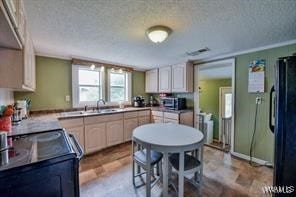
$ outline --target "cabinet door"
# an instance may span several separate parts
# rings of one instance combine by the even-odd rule
[[[166,67],[164,68],[159,68],[159,92],[171,92],[171,67]]]
[[[6,0],[2,1],[4,2],[6,8],[11,21],[12,21],[13,25],[17,28],[18,28],[18,22],[17,18],[18,14],[18,0]]]
[[[30,87],[31,79],[31,65],[30,48],[30,44],[31,46],[30,40],[30,36],[27,32],[26,35],[25,39],[24,54],[24,82],[23,82],[25,86]]]
[[[31,49],[31,61],[32,63],[31,68],[32,66],[31,70],[32,74],[31,81],[31,87],[34,91],[36,88],[36,67],[35,56],[35,52],[33,47],[33,43]]]
[[[140,126],[145,124],[149,124],[150,122],[150,116],[141,116],[143,117],[139,117],[138,120],[138,125]]]
[[[86,153],[88,153],[96,151],[106,147],[106,124],[104,123],[98,123],[100,124],[86,125],[85,128],[85,147]]]
[[[129,119],[125,119],[124,122],[124,141],[128,141],[132,139],[132,133],[134,129],[138,126],[138,118],[133,118]]]
[[[152,116],[152,122],[155,123],[163,123],[164,121],[163,117],[156,116]]]
[[[119,121],[115,121],[107,122],[106,129],[107,127],[107,145],[109,146],[121,143],[123,142],[123,120],[117,120]]]
[[[152,69],[154,70],[147,71],[145,75],[146,75],[145,80],[145,92],[146,92],[150,93],[149,92],[153,93],[154,92],[158,92],[158,69]]]
[[[80,127],[66,128],[66,130],[67,132],[74,135],[75,137],[78,141],[80,145],[83,149],[85,148],[85,144],[84,139],[85,141],[84,134],[84,127],[82,126],[78,126]]]
[[[186,91],[186,66],[185,64],[181,64],[179,65],[173,65],[172,68],[172,91],[175,92],[181,92]]]
[[[177,113],[164,112],[163,115],[164,113],[164,118],[173,119],[178,121],[179,119],[179,114]]]
[[[193,65],[191,62],[187,62],[187,63],[175,65],[172,66],[172,92],[192,92],[193,90]]]
[[[24,55],[24,82],[23,82],[26,87],[33,90],[35,87],[35,57],[33,45],[30,35],[27,30],[25,38]]]

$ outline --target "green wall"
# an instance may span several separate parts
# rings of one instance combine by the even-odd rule
[[[215,80],[205,80],[199,81],[199,85],[201,89],[201,91],[199,95],[199,102],[200,108],[202,112],[211,113],[212,115],[212,119],[214,123],[213,136],[214,139],[219,139],[219,88],[222,87],[231,87],[231,79],[217,79]]]
[[[235,138],[234,151],[247,155],[249,155],[249,151],[254,124],[255,102],[256,97],[260,96],[263,98],[258,110],[257,125],[257,131],[255,137],[255,141],[254,156],[257,158],[273,162],[274,144],[274,135],[270,131],[268,125],[269,103],[269,91],[273,84],[275,79],[274,74],[274,66],[276,63],[277,58],[291,55],[296,52],[296,44],[287,46],[241,55],[236,57],[235,88],[235,103],[236,107],[235,114]],[[248,65],[252,60],[259,59],[266,59],[266,80],[265,78],[266,86],[265,93],[260,94],[248,93]]]
[[[148,98],[148,94],[145,93],[145,72],[137,71],[133,71],[132,76],[132,95],[135,96],[136,96],[140,95],[145,97],[146,101],[149,101],[147,100]]]
[[[36,56],[36,90],[34,93],[26,92],[15,92],[14,95],[15,100],[26,98],[31,98],[32,102],[31,110],[61,109],[71,108],[72,104],[71,102],[65,102],[65,95],[72,95],[71,82],[71,60],[64,60],[60,59]]]
[[[14,99],[17,100],[27,98],[31,98],[32,102],[31,110],[37,110],[60,109],[67,109],[72,108],[72,102],[67,102],[65,100],[65,95],[70,95],[72,101],[72,67],[71,60],[65,60],[40,56],[36,56],[36,90],[34,93],[28,92],[14,92]],[[145,91],[145,72],[135,71],[132,74],[132,95],[141,95],[146,96]]]

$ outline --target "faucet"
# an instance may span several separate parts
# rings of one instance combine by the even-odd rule
[[[100,105],[99,105],[101,101],[105,106],[105,100],[101,99],[100,98],[97,102],[97,110],[100,111]]]

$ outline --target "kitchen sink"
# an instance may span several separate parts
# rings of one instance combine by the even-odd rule
[[[62,116],[74,116],[87,115],[98,114],[109,113],[122,111],[122,109],[116,109],[112,108],[114,109],[104,109],[97,111],[99,110],[95,110],[81,111],[75,111],[62,113]]]
[[[102,113],[108,113],[113,112],[122,111],[122,109],[104,109],[99,111]]]

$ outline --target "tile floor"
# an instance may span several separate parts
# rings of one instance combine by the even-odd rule
[[[262,186],[268,185],[272,185],[272,169],[265,167],[251,167],[246,161],[235,158],[229,154],[209,147],[204,147],[204,174],[203,181],[199,188],[196,188],[186,181],[185,186],[185,196],[208,196],[210,197],[223,196],[227,197],[232,196],[269,196],[262,192]],[[94,196],[103,197],[122,197],[145,196],[145,187],[134,189],[132,184],[131,167],[131,143],[126,143],[106,149],[92,155],[84,157],[81,162],[80,171],[80,192],[82,197],[90,197]],[[152,196],[161,196],[161,185],[157,184],[152,190]],[[170,196],[177,196],[173,189],[169,189]]]

